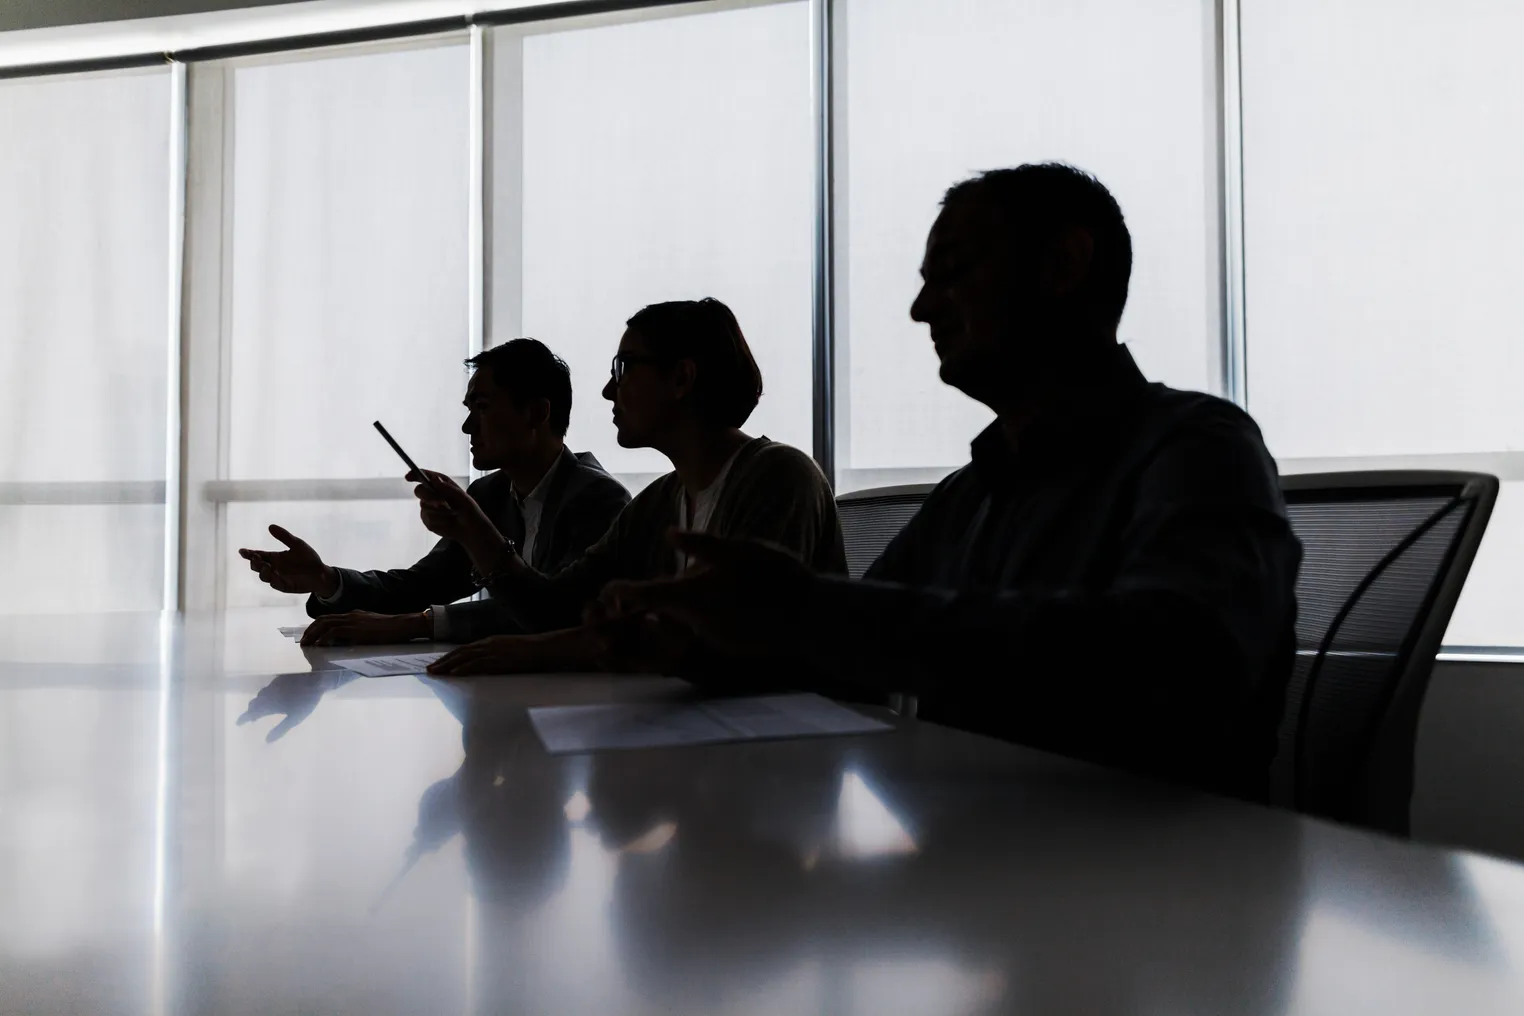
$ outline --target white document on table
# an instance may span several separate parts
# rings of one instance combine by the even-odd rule
[[[340,660],[334,661],[340,668],[351,671],[364,677],[379,677],[423,674],[428,666],[446,654],[442,653],[422,653]]]
[[[890,724],[868,717],[814,693],[674,702],[629,703],[530,708],[529,717],[548,753],[558,754],[620,749],[663,747],[765,739],[807,737],[867,733],[892,729]]]
[[[278,629],[282,636],[293,639],[300,639],[306,630],[307,625],[302,625],[298,626],[283,626]]]

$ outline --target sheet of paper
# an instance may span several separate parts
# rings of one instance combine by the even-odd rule
[[[283,626],[278,629],[283,636],[292,639],[299,639],[306,630],[307,625],[302,625],[298,626]]]
[[[342,668],[366,677],[379,677],[423,674],[428,665],[441,658],[445,653],[418,653],[334,661]]]
[[[543,744],[550,754],[717,743],[737,741],[866,733],[892,729],[890,725],[815,694],[794,694],[681,702],[633,703],[530,708],[529,715]]]

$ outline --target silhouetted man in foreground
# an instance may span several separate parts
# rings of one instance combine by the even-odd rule
[[[1222,399],[1148,383],[1116,336],[1131,269],[1131,241],[1119,207],[1099,181],[1069,166],[1048,164],[993,171],[953,186],[929,235],[912,318],[929,326],[944,381],[995,410],[999,419],[971,443],[972,462],[945,479],[859,583],[815,574],[763,544],[685,533],[673,541],[708,568],[660,582],[610,584],[601,598],[606,615],[652,613],[674,617],[732,652],[797,647],[837,678],[871,689],[918,693],[922,716],[1059,752],[1252,798],[1263,798],[1293,652],[1294,585],[1301,549],[1287,522],[1273,462],[1252,419]]]
[[[496,345],[468,361],[474,372],[463,400],[468,413],[461,429],[469,436],[473,466],[494,472],[471,483],[467,491],[489,525],[521,549],[525,558],[552,574],[574,560],[599,539],[631,498],[626,489],[604,470],[592,453],[574,453],[564,445],[573,400],[569,367],[540,341],[524,338]],[[270,533],[288,548],[282,551],[240,550],[261,579],[281,592],[308,593],[307,610],[317,620],[304,634],[301,642],[396,643],[420,638],[467,643],[509,622],[491,601],[456,602],[481,587],[466,549],[452,539],[441,539],[427,555],[408,568],[364,572],[327,565],[310,545],[273,524]]]

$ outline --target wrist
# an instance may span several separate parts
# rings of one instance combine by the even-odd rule
[[[402,615],[406,637],[410,639],[432,639],[433,633],[433,620],[430,609],[416,613]]]
[[[474,538],[467,546],[467,551],[478,572],[484,575],[501,568],[505,552],[512,544],[495,530],[489,534],[482,534]]]
[[[320,573],[314,591],[320,599],[330,599],[337,593],[340,587],[340,578],[336,568],[324,565]]]
[[[499,536],[492,545],[473,549],[470,554],[476,579],[479,585],[483,587],[507,574],[526,567],[521,558],[513,541]]]
[[[584,627],[526,636],[525,641],[528,650],[529,662],[533,670],[543,672],[576,671],[596,669],[594,661],[597,643],[592,631]]]

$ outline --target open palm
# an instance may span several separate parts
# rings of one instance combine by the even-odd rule
[[[310,545],[277,525],[270,525],[269,533],[288,549],[278,551],[242,549],[238,552],[262,580],[278,591],[289,593],[316,593],[330,596],[337,584],[331,570]]]

